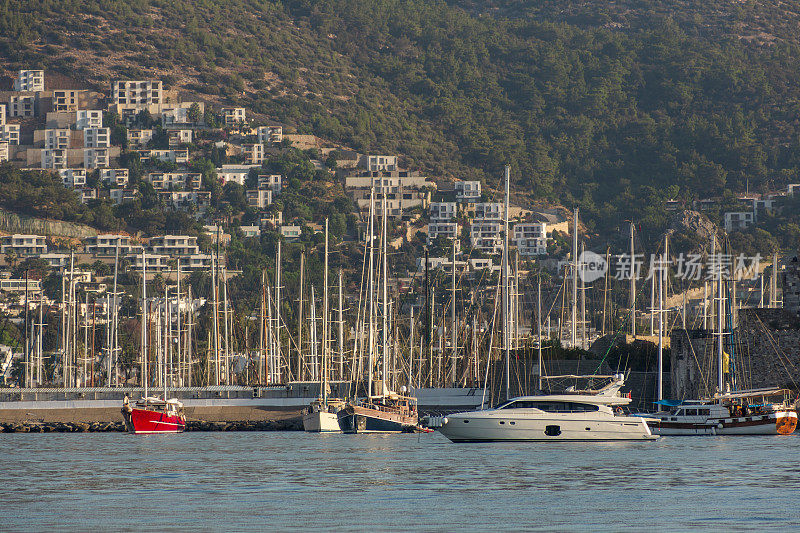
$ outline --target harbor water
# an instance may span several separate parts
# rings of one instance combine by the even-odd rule
[[[800,505],[800,437],[676,437],[638,443],[517,443],[453,444],[438,434],[408,435],[322,435],[293,432],[247,432],[140,436],[102,433],[64,434],[1,434],[3,490],[0,525],[4,531],[83,530],[167,530],[231,531],[249,529],[421,530],[584,530],[795,529]]]

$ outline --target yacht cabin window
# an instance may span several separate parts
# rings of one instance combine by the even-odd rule
[[[536,409],[547,412],[556,413],[565,413],[588,412],[599,411],[598,405],[573,402],[534,400],[515,400],[499,407],[498,409]]]

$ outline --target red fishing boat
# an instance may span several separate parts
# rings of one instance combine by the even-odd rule
[[[163,400],[159,398],[147,397],[140,399],[132,406],[128,403],[127,397],[122,409],[123,418],[128,432],[139,434],[166,433],[179,433],[185,430],[186,420],[183,410],[183,404],[176,399]]]

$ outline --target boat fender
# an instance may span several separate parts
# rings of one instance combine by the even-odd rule
[[[723,429],[723,427],[724,427],[722,422],[720,422],[717,424],[717,428],[719,429]]]

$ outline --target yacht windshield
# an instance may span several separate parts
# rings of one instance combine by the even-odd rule
[[[599,406],[592,404],[587,404],[575,402],[556,401],[536,400],[515,400],[500,406],[498,409],[536,409],[547,412],[556,413],[565,413],[590,412],[599,410]]]

